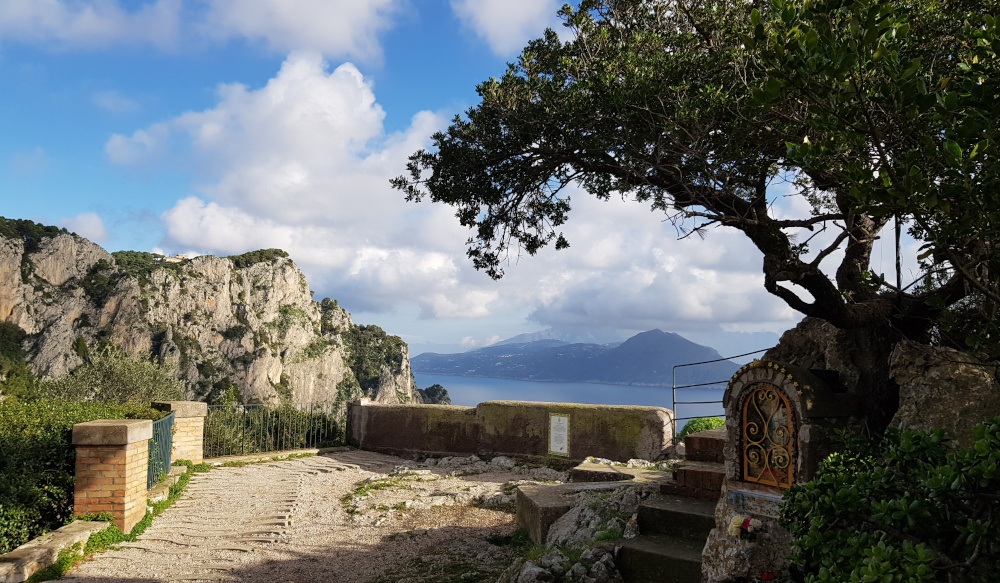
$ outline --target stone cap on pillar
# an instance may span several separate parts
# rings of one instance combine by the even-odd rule
[[[152,403],[153,408],[162,411],[174,412],[176,418],[207,417],[207,403],[194,401],[159,401]]]
[[[141,441],[152,439],[152,421],[147,419],[120,419],[118,420],[97,420],[83,423],[75,424],[72,431],[72,441],[74,445],[125,445]]]

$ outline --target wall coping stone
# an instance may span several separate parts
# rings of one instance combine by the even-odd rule
[[[79,543],[85,543],[92,534],[109,528],[109,522],[93,521],[75,521],[56,530],[34,539],[6,554],[0,556],[0,583],[21,583],[35,573],[55,563],[59,553]]]
[[[659,406],[625,405],[588,404],[578,403],[556,402],[521,401],[515,400],[493,400],[479,403],[476,408],[495,406],[513,406],[525,409],[545,409],[557,406],[561,408],[582,410],[587,409],[596,410],[609,409],[632,410],[641,412],[646,411],[661,411],[663,410],[670,411],[672,416],[673,411]]]
[[[176,418],[207,417],[207,403],[194,401],[158,401],[152,403],[153,408],[162,411],[174,412]]]
[[[74,425],[72,432],[72,441],[74,445],[126,445],[137,442],[152,439],[152,421],[147,419],[120,419],[118,420],[97,420]]]

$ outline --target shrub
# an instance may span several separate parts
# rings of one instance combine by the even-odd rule
[[[98,419],[141,418],[158,419],[166,413],[150,409],[149,404],[117,405],[41,400],[30,402],[9,398],[0,403],[0,553],[4,553],[51,529],[61,526],[72,513],[73,479],[75,452],[71,442],[72,425]]]
[[[156,400],[177,400],[183,397],[183,385],[171,375],[169,369],[153,363],[128,356],[124,351],[112,345],[107,345],[89,356],[89,361],[74,370],[71,374],[43,384],[43,395],[52,398],[80,401],[97,401],[113,403],[135,402],[147,404]]]
[[[806,582],[883,581],[937,582],[994,582],[1000,567],[1000,495],[1000,472],[1000,416],[974,429],[974,447],[963,450],[951,450],[941,429],[931,433],[901,432],[890,429],[882,440],[873,444],[845,437],[841,452],[826,458],[813,481],[793,487],[787,494],[780,522],[793,534],[793,563]]]
[[[686,436],[695,433],[718,428],[725,427],[725,420],[720,417],[703,417],[689,420],[681,431],[677,436],[676,440],[680,441]]]

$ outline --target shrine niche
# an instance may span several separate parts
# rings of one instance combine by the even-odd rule
[[[726,477],[716,511],[716,523],[702,554],[704,580],[712,583],[737,580],[760,580],[767,574],[781,573],[788,568],[791,536],[778,522],[784,493],[793,486],[812,480],[820,463],[833,449],[832,437],[836,428],[854,428],[855,398],[840,387],[838,376],[831,371],[814,371],[773,361],[759,360],[741,367],[729,382],[723,399],[726,415],[726,440],[724,451]],[[753,541],[732,534],[733,524],[754,524]]]
[[[787,364],[758,360],[742,367],[729,382],[724,397],[729,432],[726,446],[727,480],[731,489],[748,488],[755,491],[780,497],[783,490],[812,478],[820,462],[830,451],[828,438],[833,428],[844,425],[855,410],[854,397],[833,384],[837,378],[822,371],[812,371]],[[821,380],[821,375],[833,381]]]

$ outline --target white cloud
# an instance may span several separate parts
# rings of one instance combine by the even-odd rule
[[[102,220],[98,214],[93,212],[86,212],[78,214],[74,217],[65,218],[55,221],[57,225],[88,239],[99,243],[107,240],[108,236]]]
[[[72,48],[104,48],[121,44],[150,44],[161,48],[176,49],[193,43],[222,42],[237,39],[263,43],[269,50],[285,53],[291,50],[313,50],[328,56],[372,60],[382,56],[378,36],[392,26],[392,18],[403,0],[250,0],[147,0],[134,9],[124,0],[4,0],[0,5],[0,41],[36,43],[59,49]]]
[[[105,146],[105,152],[113,163],[125,165],[159,161],[167,152],[170,129],[164,124],[155,124],[146,129],[137,130],[129,137],[114,133]]]
[[[140,108],[138,103],[134,100],[125,96],[114,90],[96,92],[92,98],[93,103],[100,108],[115,114],[130,113],[138,111]]]
[[[513,258],[503,282],[496,282],[473,270],[462,245],[470,233],[458,225],[451,207],[429,203],[411,204],[389,186],[388,179],[403,172],[407,155],[428,144],[429,134],[445,125],[446,116],[424,111],[416,115],[406,130],[386,136],[383,129],[384,114],[369,84],[353,65],[345,64],[331,71],[316,53],[292,53],[275,76],[263,86],[222,85],[216,106],[176,117],[109,140],[106,150],[115,163],[147,164],[157,160],[188,163],[198,176],[194,196],[185,196],[161,216],[168,234],[161,246],[173,253],[191,249],[225,255],[266,247],[285,248],[308,275],[311,289],[338,299],[353,312],[388,313],[416,304],[422,317],[444,319],[523,318],[530,313],[540,325],[641,330],[659,328],[672,331],[795,322],[796,316],[762,289],[761,257],[741,234],[723,229],[712,231],[706,240],[677,241],[675,229],[643,205],[615,200],[604,203],[574,189],[572,217],[564,229],[573,247],[564,251],[544,250],[536,257]],[[471,335],[480,347],[494,341],[491,330]]]
[[[299,0],[292,2],[285,0],[212,0],[205,24],[206,35],[225,39],[234,37],[263,41],[272,51],[281,52],[302,49],[316,51],[329,56],[335,55],[366,60],[382,56],[377,36],[391,26],[391,18],[401,3],[397,0]]]
[[[157,0],[151,3],[144,3],[138,10],[129,11],[113,0],[72,1],[62,0],[6,0],[0,4],[0,40],[43,43],[58,47],[105,47],[120,41],[140,41],[162,46],[172,44],[177,35],[180,24],[181,0]]]
[[[540,37],[547,27],[561,32],[563,28],[556,14],[563,3],[558,0],[451,0],[452,9],[463,24],[485,41],[493,52],[500,56],[508,56],[519,53],[530,40]]]

